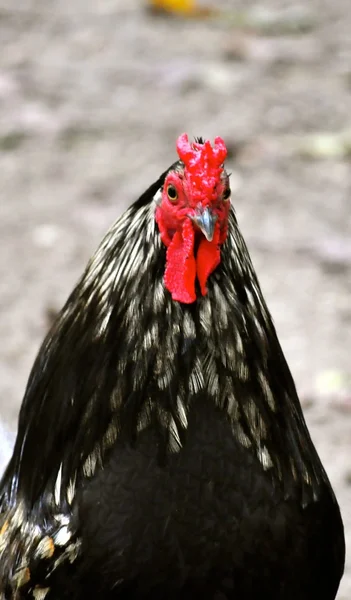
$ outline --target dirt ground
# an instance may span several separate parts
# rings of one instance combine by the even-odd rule
[[[183,130],[192,135],[223,136],[229,146],[235,207],[298,389],[311,433],[334,487],[342,510],[349,547],[351,543],[351,299],[351,210],[350,206],[351,104],[351,6],[349,0],[312,0],[299,4],[282,0],[216,2],[230,10],[228,16],[204,20],[179,20],[146,15],[141,0],[60,0],[0,0],[0,246],[0,422],[4,432],[0,452],[0,463],[5,464],[10,446],[4,436],[15,431],[17,415],[29,371],[48,325],[50,314],[60,308],[107,227],[175,158],[175,139]],[[351,555],[337,599],[351,600]]]

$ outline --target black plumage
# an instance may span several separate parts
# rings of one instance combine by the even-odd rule
[[[111,228],[47,336],[32,369],[20,413],[16,448],[1,483],[0,540],[0,599],[79,600],[88,597],[113,599],[294,600],[334,600],[344,565],[344,536],[338,505],[305,424],[295,387],[232,209],[230,210],[228,236],[221,251],[221,262],[208,280],[208,294],[187,305],[173,300],[163,283],[166,254],[155,219],[155,201],[163,185],[167,170]],[[179,162],[168,170],[183,169]]]

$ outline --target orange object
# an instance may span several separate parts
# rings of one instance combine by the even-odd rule
[[[156,13],[169,13],[176,16],[193,17],[208,17],[217,13],[216,10],[208,6],[199,6],[196,0],[148,0],[148,6],[150,10]]]
[[[196,0],[150,0],[149,3],[153,8],[161,10],[166,11],[183,14],[193,14],[196,10]]]

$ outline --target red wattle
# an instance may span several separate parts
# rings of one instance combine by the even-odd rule
[[[204,238],[201,241],[197,252],[196,261],[197,276],[199,281],[202,295],[207,295],[207,281],[209,276],[220,263],[220,251],[219,246],[220,230],[219,225],[217,222],[215,229],[213,240],[209,241]]]
[[[182,232],[177,231],[167,249],[166,258],[166,266],[164,280],[166,288],[170,291],[173,300],[189,304],[196,300],[195,288],[196,266],[194,255],[194,231],[190,220],[186,219],[183,225]]]

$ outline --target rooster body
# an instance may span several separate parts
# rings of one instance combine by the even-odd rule
[[[128,599],[279,600],[334,600],[345,563],[343,529],[337,502],[307,430],[293,382],[230,203],[229,179],[224,169],[225,147],[219,138],[214,148],[200,140],[190,145],[184,135],[178,141],[179,160],[155,182],[109,231],[45,340],[31,372],[20,414],[16,447],[1,484],[0,539],[0,600],[31,598],[38,600]]]

